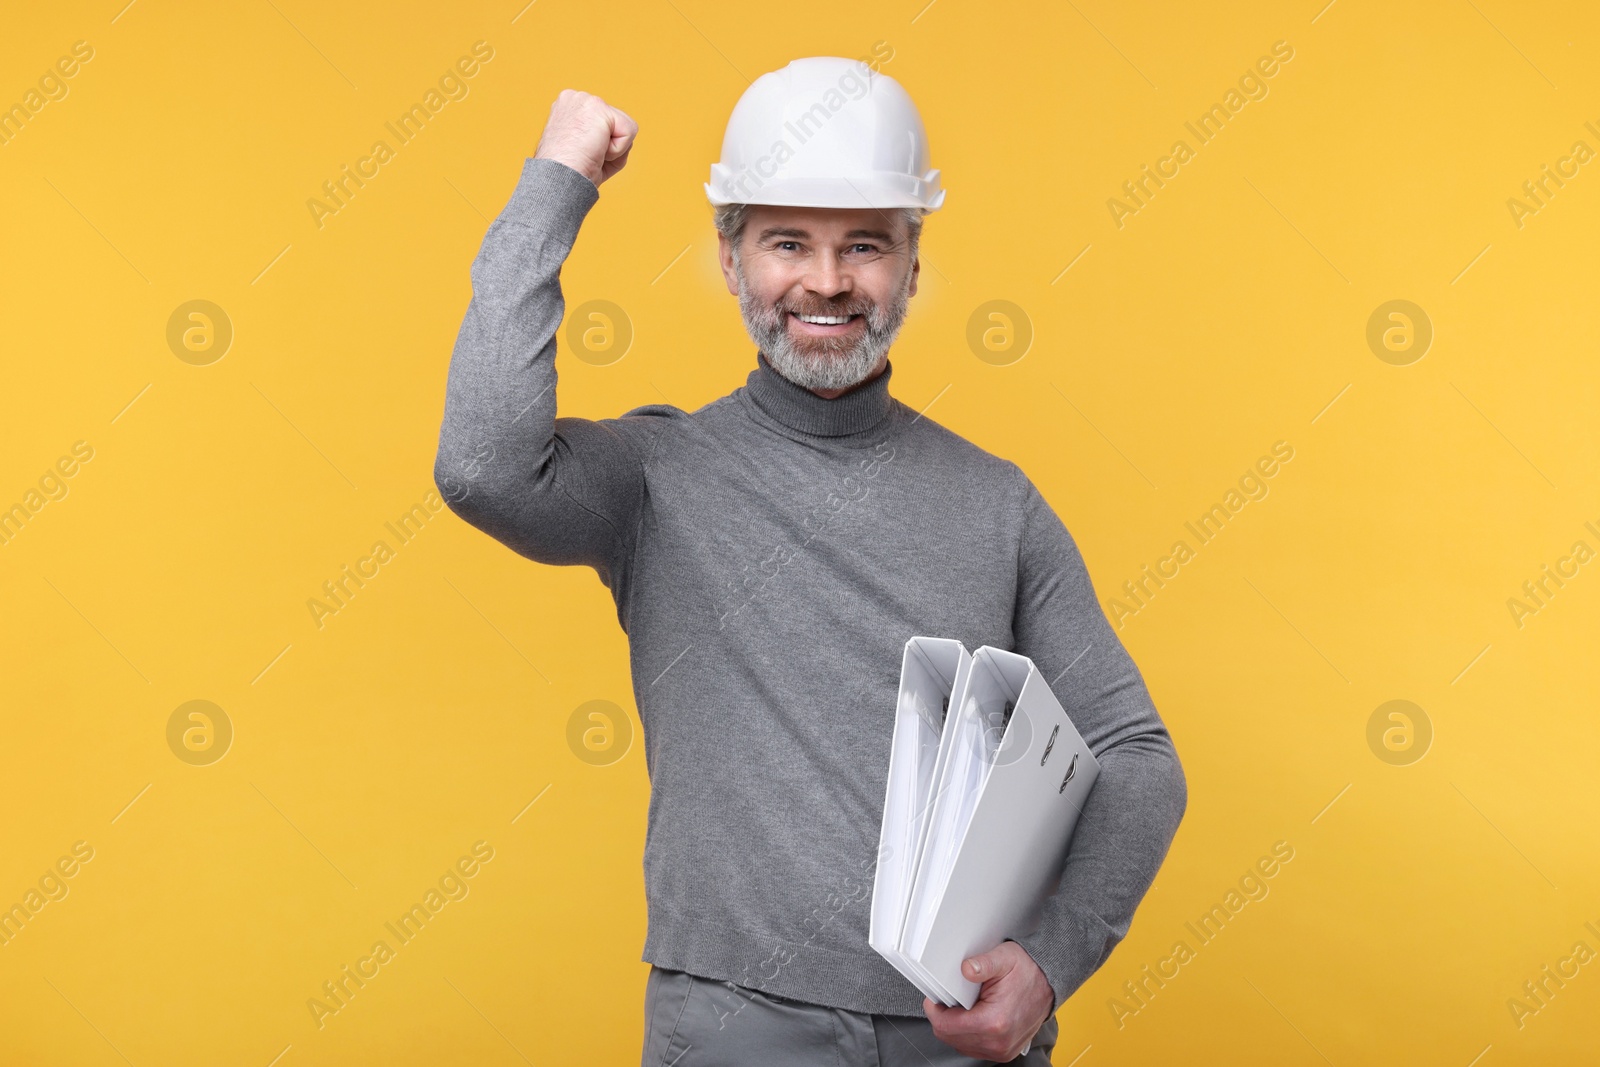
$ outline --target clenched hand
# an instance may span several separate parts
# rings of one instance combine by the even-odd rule
[[[624,112],[608,105],[600,97],[584,92],[568,89],[562,91],[553,104],[535,156],[560,162],[588,177],[597,187],[624,167],[638,131],[638,124]]]
[[[1014,941],[1006,941],[993,950],[963,961],[962,972],[969,980],[983,983],[977,1000],[970,1010],[959,1006],[945,1007],[925,997],[924,1010],[931,1022],[936,1037],[965,1055],[1001,1063],[1014,1059],[1048,1019],[1055,995],[1042,971],[1022,947]]]

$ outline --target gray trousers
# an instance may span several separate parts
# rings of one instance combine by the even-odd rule
[[[864,1014],[776,997],[744,987],[652,966],[647,982],[644,1006],[645,1026],[641,1067],[929,1067],[973,1067],[994,1062],[965,1057],[935,1037],[927,1018]],[[1041,1026],[1028,1053],[1010,1062],[1025,1067],[1048,1067],[1059,1027],[1054,1015]]]

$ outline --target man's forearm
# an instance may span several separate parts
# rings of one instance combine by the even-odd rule
[[[555,338],[566,307],[558,277],[584,218],[599,196],[594,183],[570,168],[552,160],[528,159],[509,203],[491,226],[471,269],[473,295],[451,357],[435,473],[441,493],[457,514],[521,551],[534,547],[529,508],[551,460],[556,414]]]
[[[451,357],[435,475],[444,496],[459,513],[487,504],[514,468],[511,461],[542,463],[549,446],[556,412],[555,336],[565,309],[558,276],[586,213],[599,196],[593,184],[563,164],[530,158],[507,206],[492,224],[471,269],[473,295]]]
[[[1019,650],[1033,657],[1099,762],[1100,773],[1080,815],[1061,880],[1045,906],[1042,922],[1034,933],[1017,939],[1047,975],[1059,1005],[1102,965],[1127,932],[1134,913],[1163,862],[1187,804],[1187,784],[1173,744],[1138,669],[1098,605],[1083,557],[1064,525],[1031,483],[1024,485],[1027,520],[1021,548],[1016,632]]]
[[[1077,990],[1103,963],[1126,934],[1135,911],[1165,858],[1187,804],[1187,782],[1169,738],[1147,733],[1099,754],[1100,772],[1075,829],[1067,864],[1057,890],[1048,898],[1038,931],[1016,939],[1041,967],[1056,996],[1055,1009]]]

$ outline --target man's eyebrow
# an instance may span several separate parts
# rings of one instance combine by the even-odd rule
[[[809,232],[801,228],[791,227],[769,227],[761,232],[758,238],[759,243],[775,237],[805,239],[810,237]],[[894,240],[893,235],[884,230],[865,229],[859,228],[850,231],[845,235],[845,239],[869,238],[892,244]]]

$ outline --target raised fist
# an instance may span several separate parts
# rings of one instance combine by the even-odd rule
[[[553,104],[535,156],[560,162],[585,175],[597,186],[623,168],[638,131],[637,123],[625,113],[608,105],[599,96],[569,89],[561,92]]]

